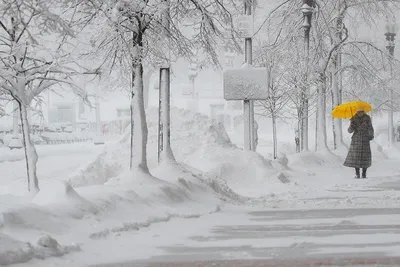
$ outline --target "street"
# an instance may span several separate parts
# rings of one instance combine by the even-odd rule
[[[129,237],[130,241],[127,245],[134,249],[136,257],[140,256],[142,251],[153,251],[152,256],[147,259],[141,259],[97,265],[92,265],[99,267],[125,266],[138,267],[167,267],[216,266],[223,267],[246,266],[250,267],[265,266],[400,266],[400,208],[338,209],[267,211],[249,211],[234,208],[234,210],[222,212],[190,221],[178,219],[165,224],[154,225],[150,229],[135,233],[135,238]],[[122,244],[125,237],[121,236],[114,239],[114,244]]]

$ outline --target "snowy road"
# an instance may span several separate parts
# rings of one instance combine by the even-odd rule
[[[125,250],[124,243],[135,252],[135,257],[152,254],[151,259],[140,261],[136,260],[100,265],[94,265],[103,267],[122,266],[141,267],[216,266],[246,266],[250,267],[263,266],[321,266],[326,265],[349,266],[374,266],[378,265],[400,266],[400,208],[375,208],[373,209],[355,209],[278,211],[257,211],[233,210],[203,217],[192,221],[182,220],[175,220],[165,225],[156,225],[145,231],[138,232],[133,235],[116,237],[113,243],[116,251]],[[125,243],[125,238],[129,238],[129,242]]]

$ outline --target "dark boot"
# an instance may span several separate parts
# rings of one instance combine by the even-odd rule
[[[363,168],[362,171],[362,178],[367,178],[367,168]]]
[[[355,178],[358,179],[360,178],[360,168],[355,168],[356,176]]]

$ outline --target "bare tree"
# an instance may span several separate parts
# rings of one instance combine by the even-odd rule
[[[375,58],[375,54],[379,54],[383,57],[388,57],[378,47],[369,41],[362,40],[357,36],[352,34],[357,25],[361,23],[369,25],[374,22],[383,14],[392,14],[400,2],[396,0],[378,1],[350,0],[337,0],[333,1],[319,0],[316,4],[311,37],[310,63],[308,67],[313,75],[310,81],[312,91],[308,98],[312,99],[315,95],[317,102],[317,135],[316,142],[317,148],[326,149],[326,100],[329,93],[331,93],[333,107],[341,103],[347,87],[341,84],[350,76],[363,77],[382,68],[382,60],[378,61],[379,64],[370,64],[374,61],[368,57]],[[278,47],[283,51],[290,51],[294,45],[287,40],[296,40],[299,32],[292,29],[300,29],[300,13],[296,7],[299,3],[295,1],[283,1],[276,5],[264,22],[263,27],[267,29],[274,29],[274,36],[268,38],[272,41],[270,46]],[[334,132],[335,148],[342,142],[340,121],[336,120],[334,124]],[[296,83],[295,88],[302,87],[301,80],[294,71],[291,81]],[[369,75],[368,80],[374,80],[376,84],[383,81],[376,75]],[[361,16],[353,17],[347,16],[352,11],[358,12]]]
[[[286,75],[284,72],[286,71],[287,55],[276,52],[273,50],[264,50],[262,46],[260,51],[257,51],[257,63],[262,66],[266,67],[267,71],[265,75],[268,75],[269,83],[268,87],[269,89],[269,95],[267,100],[263,101],[257,101],[256,104],[257,109],[261,112],[259,115],[271,118],[272,122],[273,138],[273,155],[274,159],[278,158],[278,144],[277,125],[277,121],[280,117],[282,120],[290,100],[289,93],[290,95],[290,88],[285,82]]]
[[[230,0],[225,3],[211,0],[168,1],[145,0],[141,2],[97,0],[90,0],[88,8],[89,17],[92,22],[99,23],[106,21],[105,27],[101,37],[93,41],[101,53],[110,60],[105,63],[110,68],[117,66],[131,72],[130,76],[133,82],[133,88],[131,106],[133,118],[134,139],[132,143],[131,169],[149,174],[146,151],[148,133],[144,105],[143,78],[143,64],[151,65],[157,63],[162,64],[180,57],[190,58],[194,56],[194,51],[199,50],[205,54],[210,62],[219,65],[219,60],[216,46],[228,36],[234,40],[233,31],[233,14],[229,11],[232,6],[234,11],[236,7],[234,0]],[[169,26],[166,31],[165,20],[167,18]],[[165,13],[170,14],[166,18]]]
[[[51,10],[61,10],[62,2],[26,0],[22,1],[0,1],[0,8],[2,15],[0,22],[1,63],[0,80],[0,90],[10,95],[18,104],[21,123],[27,170],[28,190],[36,194],[39,190],[39,185],[36,168],[38,157],[34,144],[30,138],[30,130],[28,116],[28,111],[31,107],[32,101],[44,91],[58,84],[67,84],[70,88],[77,89],[69,78],[75,73],[69,54],[63,49],[67,44],[67,39],[75,35],[69,22]],[[70,21],[74,16],[74,10],[70,10],[67,14]]]

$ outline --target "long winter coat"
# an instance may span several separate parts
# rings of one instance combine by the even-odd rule
[[[348,129],[348,133],[353,133],[351,144],[347,157],[344,163],[344,166],[355,168],[367,168],[371,166],[371,153],[370,142],[374,137],[374,131],[371,120],[370,116],[365,113],[361,115],[356,115],[351,118],[351,123]]]

